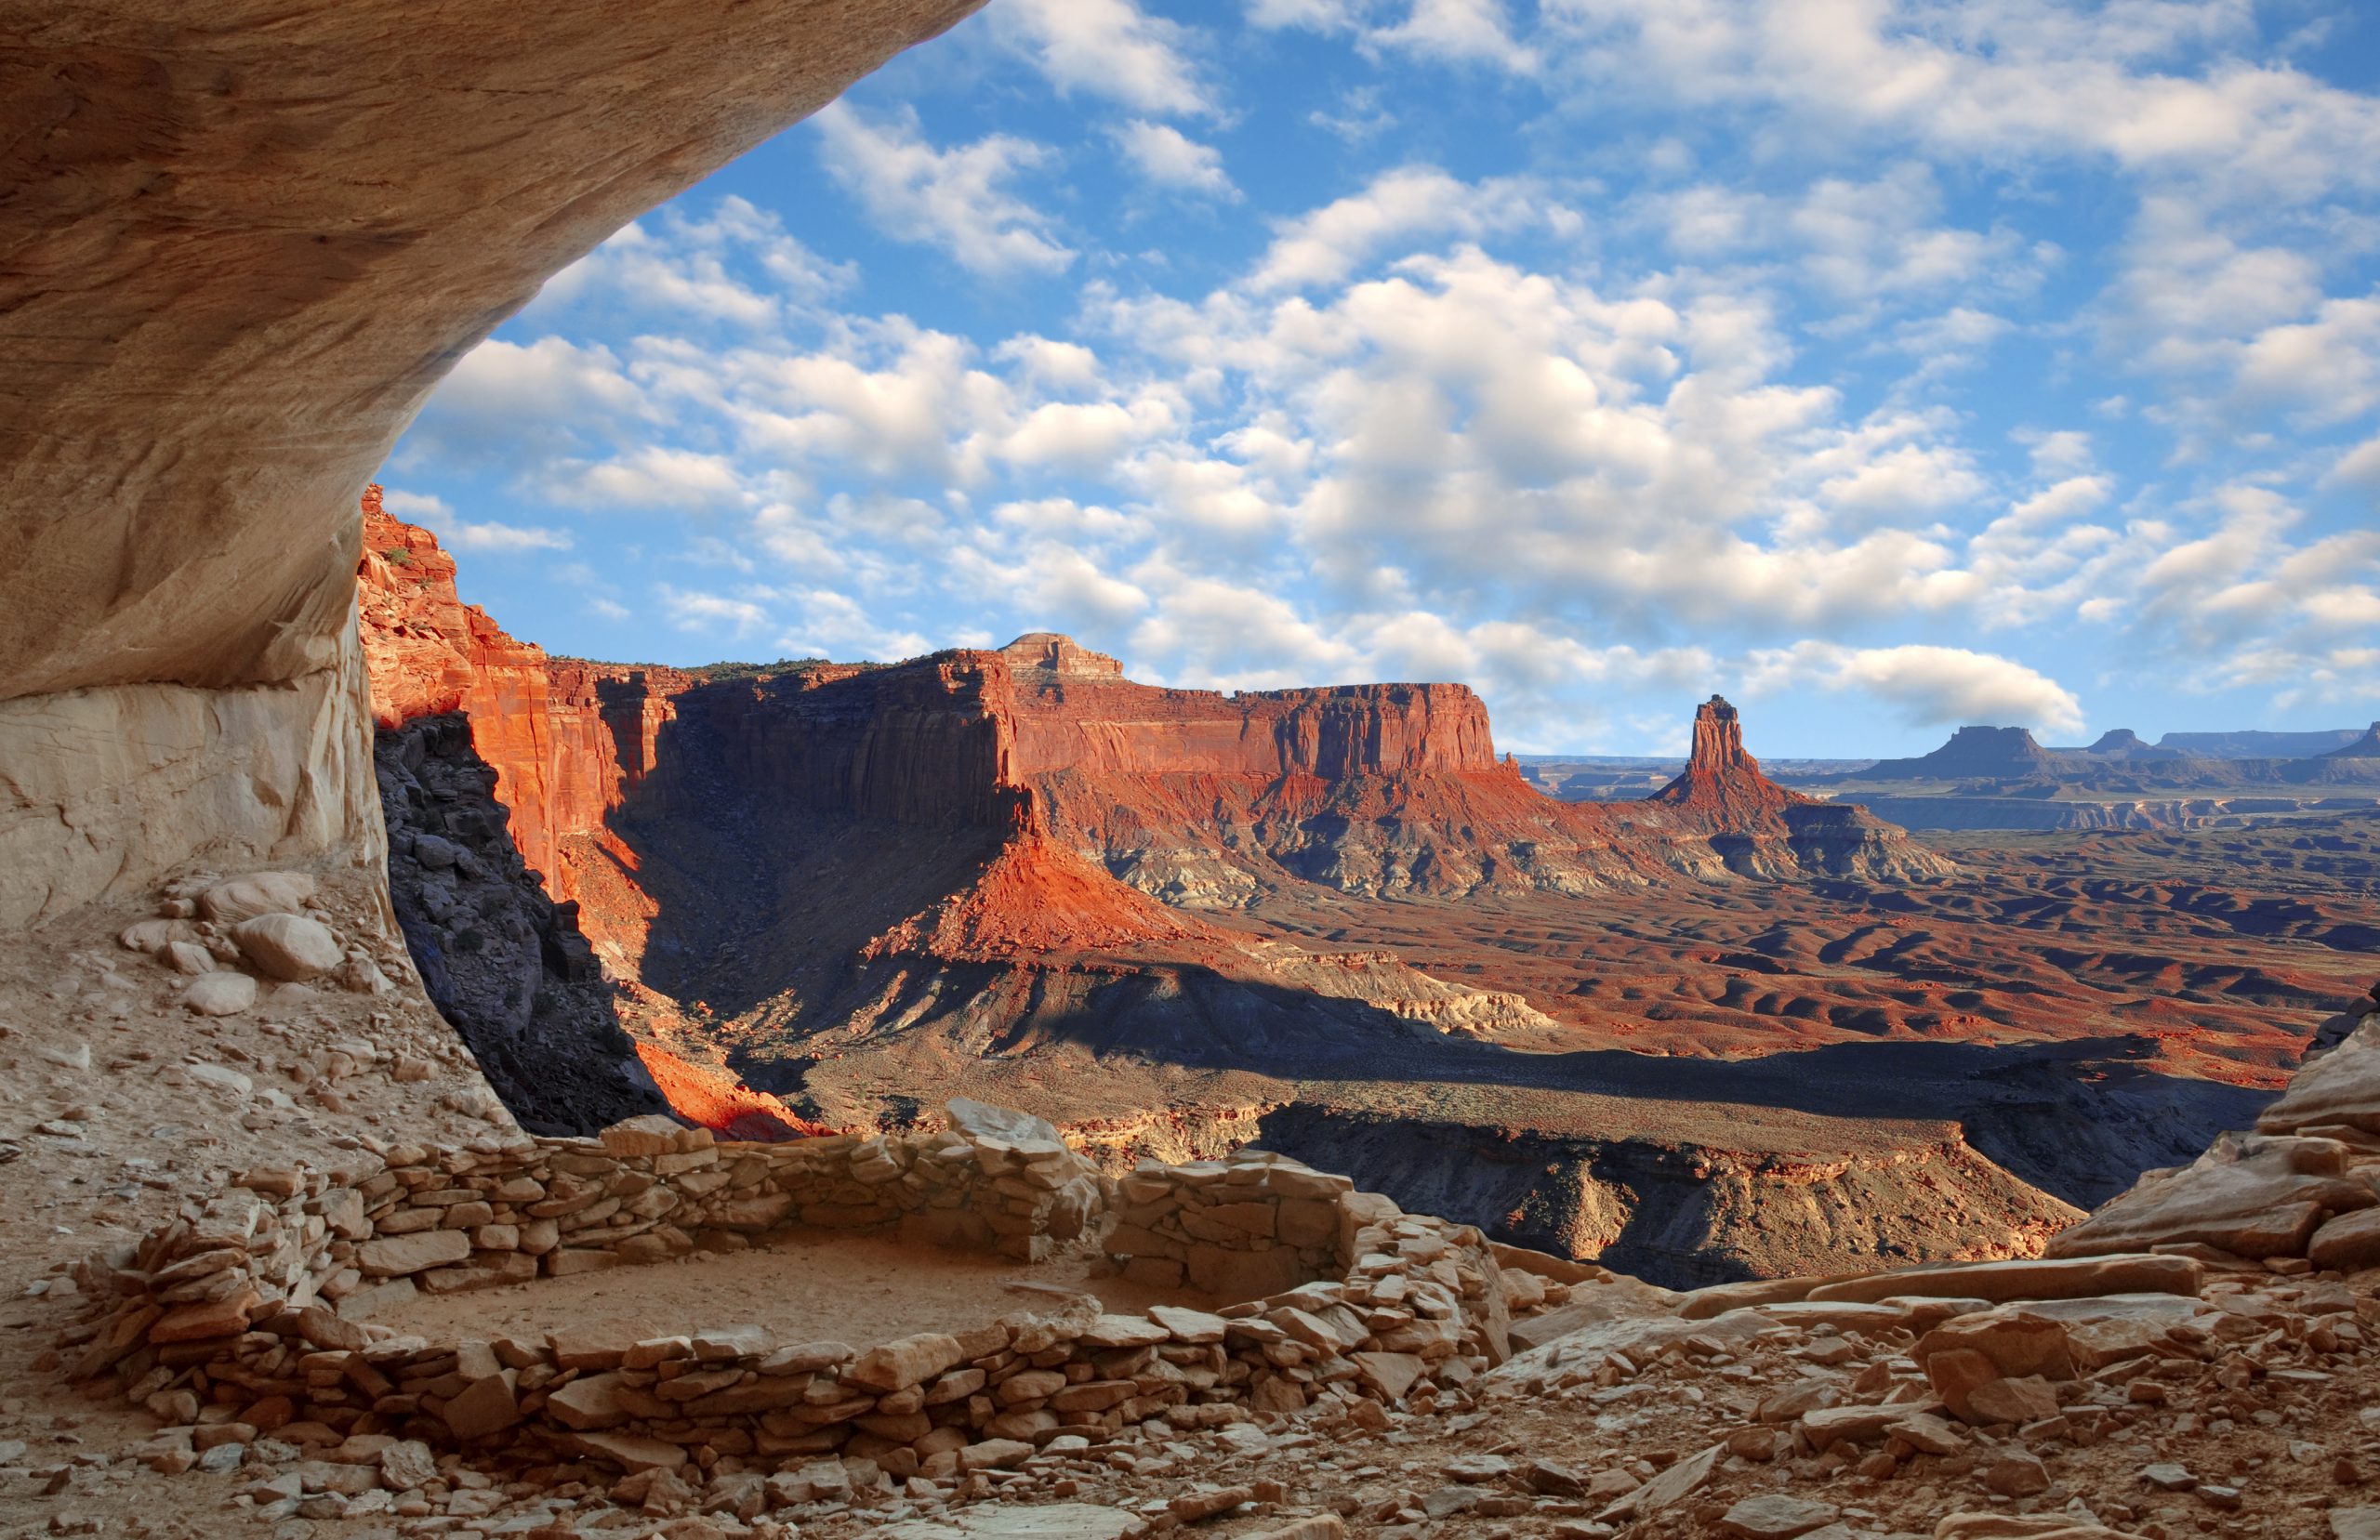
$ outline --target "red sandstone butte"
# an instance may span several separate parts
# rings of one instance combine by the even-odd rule
[[[1716,694],[1697,709],[1689,760],[1683,772],[1646,800],[1727,825],[1771,818],[1789,806],[1815,806],[1815,800],[1778,785],[1762,772],[1758,761],[1743,749],[1738,709]]]

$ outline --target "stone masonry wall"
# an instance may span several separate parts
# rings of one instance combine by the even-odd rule
[[[783,1507],[840,1483],[953,1479],[1016,1465],[1062,1439],[1097,1440],[1144,1420],[1202,1428],[1325,1402],[1361,1418],[1469,1380],[1508,1355],[1506,1289],[1477,1230],[1401,1214],[1391,1201],[1271,1154],[1138,1171],[1105,1191],[1087,1163],[1055,1141],[962,1132],[741,1146],[648,1117],[586,1139],[540,1139],[436,1152],[403,1147],[335,1172],[259,1171],[131,1247],[85,1264],[79,1282],[99,1310],[62,1343],[74,1378],[106,1377],[164,1421],[159,1458],[179,1468],[267,1437],[348,1464],[377,1465],[387,1491],[427,1481],[440,1449],[473,1456],[509,1451],[595,1461],[624,1485],[711,1473],[728,1457]],[[839,1342],[781,1344],[747,1326],[635,1342],[572,1336],[432,1343],[370,1322],[371,1311],[410,1290],[448,1292],[667,1258],[698,1245],[736,1249],[780,1228],[897,1226],[922,1240],[1033,1257],[1089,1231],[1113,1199],[1139,1218],[1104,1243],[1128,1270],[1233,1285],[1281,1283],[1264,1296],[1206,1310],[1157,1306],[1142,1317],[1102,1314],[1088,1296],[956,1335],[925,1333],[861,1350]],[[1293,1279],[1319,1265],[1337,1276]]]
[[[1286,1158],[1247,1152],[1238,1158],[1170,1166],[1145,1160],[1117,1183],[1112,1224],[1102,1244],[1123,1264],[1126,1276],[1158,1286],[1187,1285],[1229,1300],[1275,1294],[1311,1281],[1343,1276],[1354,1259],[1355,1220],[1343,1200],[1354,1191],[1351,1178],[1316,1172]]]

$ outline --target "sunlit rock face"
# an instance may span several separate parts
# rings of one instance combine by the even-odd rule
[[[0,139],[8,149],[9,217],[0,250],[0,926],[22,927],[196,859],[231,865],[347,850],[377,861],[364,686],[350,620],[359,544],[354,495],[440,375],[552,274],[630,218],[824,104],[861,74],[973,10],[979,0],[765,0],[727,7],[672,0],[610,0],[560,8],[230,2],[199,11],[156,0],[55,4],[0,0],[0,30],[21,41],[0,64]]]

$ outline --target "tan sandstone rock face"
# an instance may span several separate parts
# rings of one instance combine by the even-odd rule
[[[2048,1248],[2051,1256],[2078,1257],[2144,1250],[2152,1244],[2205,1244],[2248,1258],[2303,1256],[2309,1238],[2334,1214],[2370,1208],[2380,1203],[2380,1191],[2348,1169],[2348,1148],[2335,1139],[2228,1133],[2188,1167],[2148,1173],[2129,1191],[2055,1238]]]
[[[0,809],[0,926],[24,927],[199,858],[237,868],[350,847],[369,862],[377,837],[363,672],[353,643],[354,494],[439,376],[547,278],[626,222],[826,101],[868,69],[968,14],[980,0],[763,0],[739,7],[626,0],[545,10],[230,2],[204,17],[161,0],[0,0],[0,31],[21,41],[0,66],[0,126],[14,198],[0,273],[0,757],[13,771]]]

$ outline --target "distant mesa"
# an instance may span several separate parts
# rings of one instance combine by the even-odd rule
[[[1013,668],[1052,674],[1060,677],[1122,680],[1122,665],[1117,658],[1082,648],[1068,636],[1048,632],[1032,632],[1019,637],[1000,651]]]
[[[2380,758],[2380,721],[2376,721],[2368,728],[2361,737],[2353,742],[2321,755],[2317,757],[2334,759],[2347,758]]]
[[[2096,742],[2077,751],[2053,750],[2053,753],[2073,752],[2096,757],[2141,761],[2171,761],[2191,757],[2185,751],[2150,744],[2131,729],[2114,729],[2106,732]]]
[[[2353,728],[2307,731],[2247,731],[2207,732],[2168,732],[2162,735],[2157,746],[2194,756],[2216,758],[2282,759],[2321,757],[2354,742],[2359,735]]]
[[[2025,728],[1974,725],[1960,727],[1944,745],[1919,757],[1882,760],[1857,774],[1858,780],[1964,780],[1984,778],[2002,779],[2037,774],[2052,767],[2058,757],[2039,744]]]

